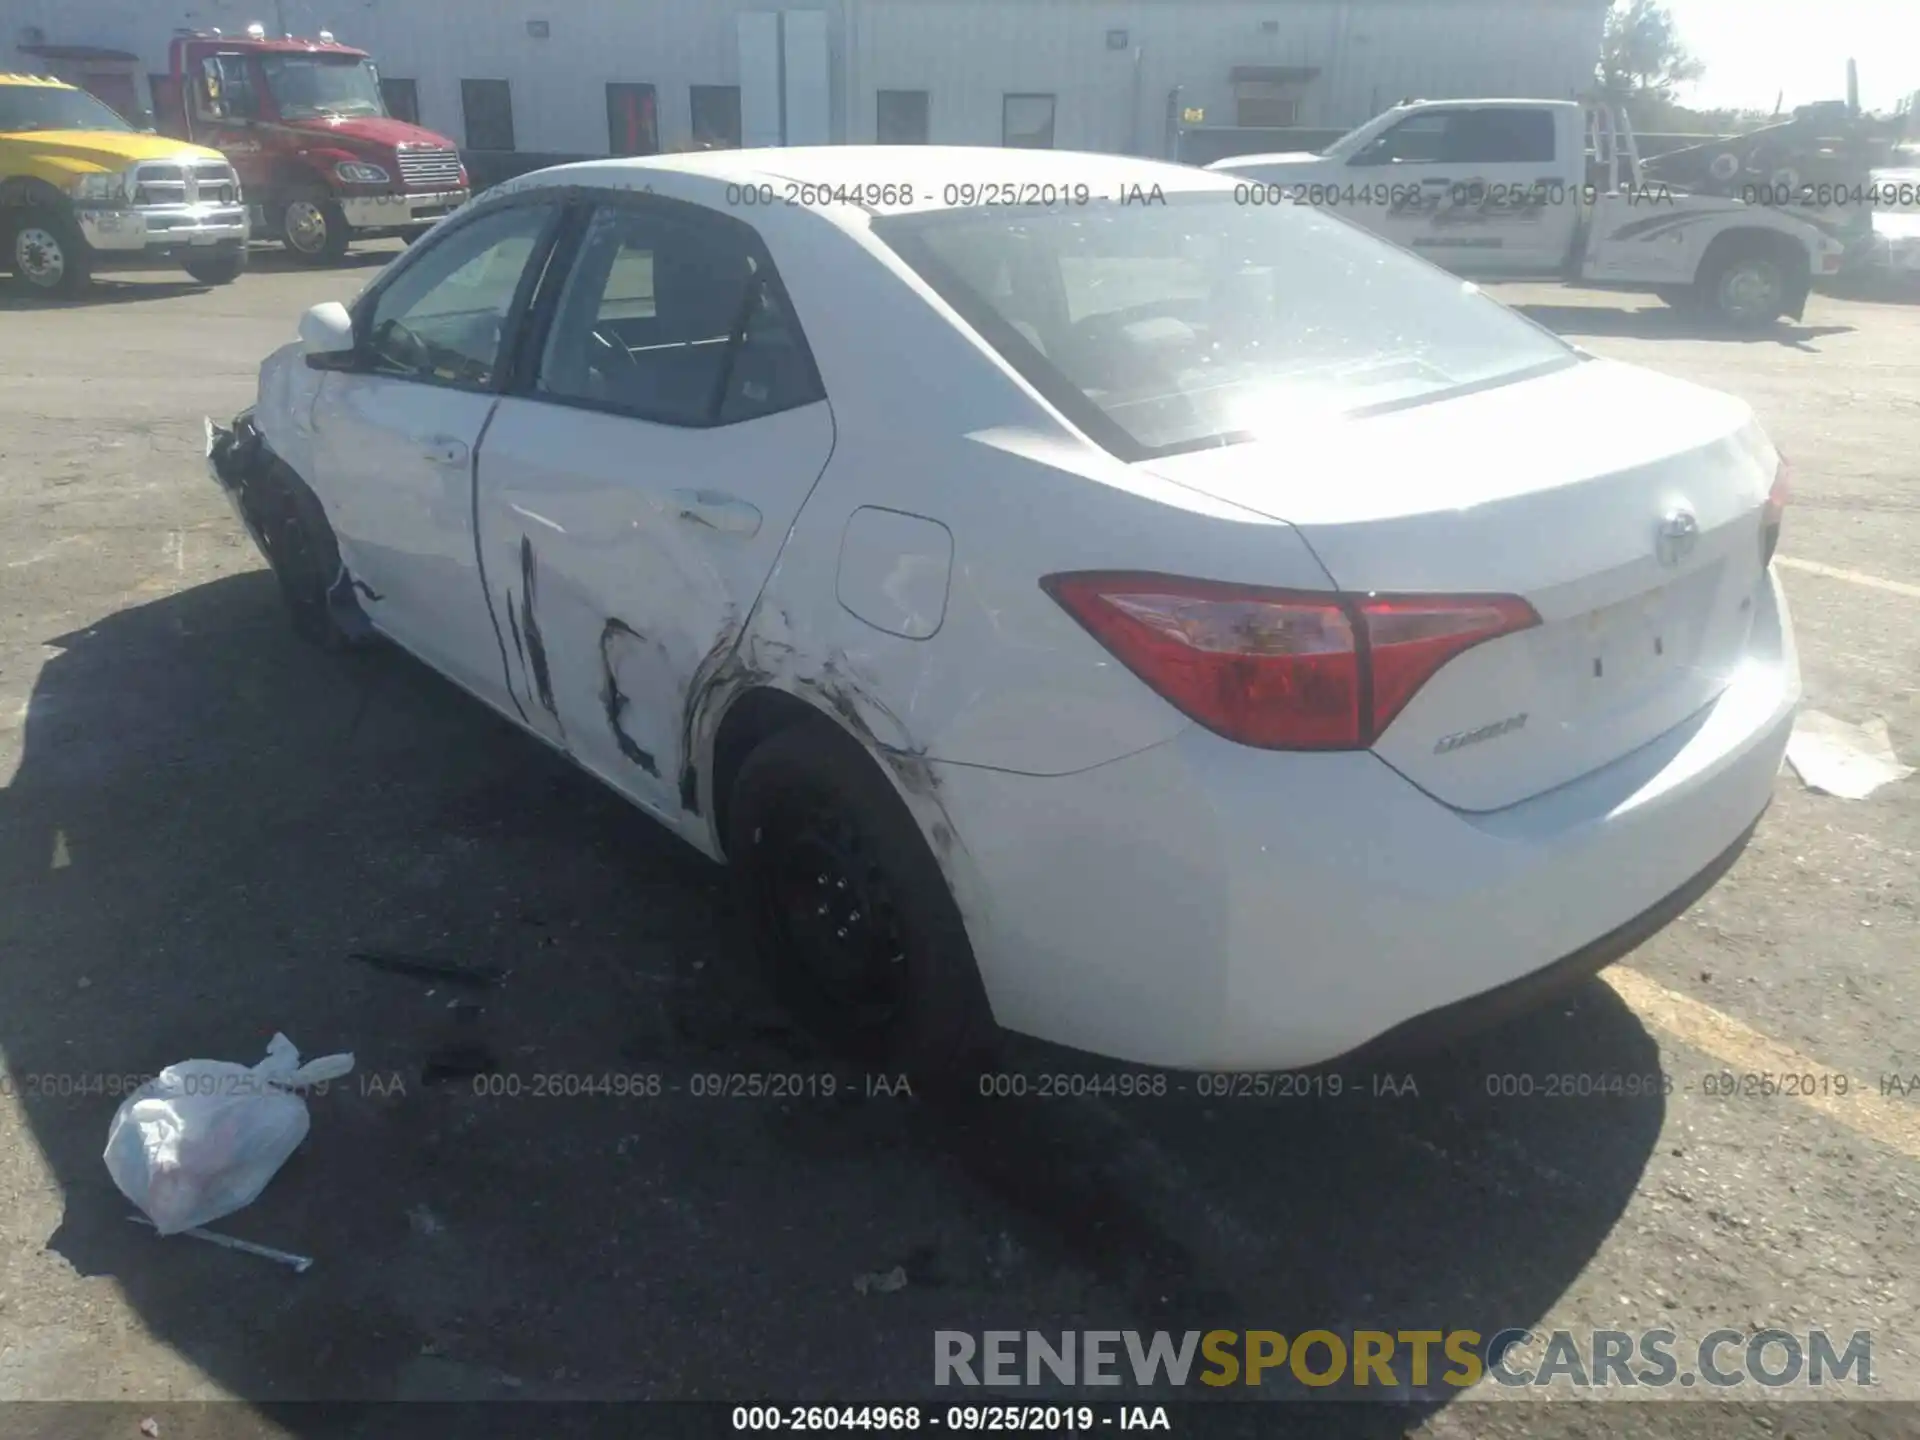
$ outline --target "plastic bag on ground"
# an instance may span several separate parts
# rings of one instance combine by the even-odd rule
[[[258,1066],[194,1059],[170,1066],[123,1101],[112,1122],[103,1159],[117,1187],[166,1236],[199,1227],[251,1204],[304,1139],[311,1121],[299,1089],[342,1077],[354,1068],[352,1054],[335,1054],[300,1065],[298,1049],[282,1034],[276,1034]]]

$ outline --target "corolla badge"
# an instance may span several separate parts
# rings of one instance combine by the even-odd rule
[[[1656,554],[1660,563],[1668,568],[1678,567],[1695,548],[1699,537],[1699,525],[1694,512],[1684,504],[1669,511],[1659,523],[1656,540]]]
[[[1435,745],[1433,754],[1442,755],[1524,729],[1529,717],[1525,711],[1468,731],[1458,732],[1442,737]]]

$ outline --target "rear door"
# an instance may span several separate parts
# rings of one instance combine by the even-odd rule
[[[526,306],[560,209],[531,196],[442,231],[415,249],[355,308],[360,351],[351,370],[326,375],[314,407],[314,486],[325,504],[362,609],[379,628],[456,680],[503,706],[498,643],[492,633],[478,572],[472,516],[474,457],[503,387],[511,337]]]
[[[1553,106],[1434,106],[1409,116],[1357,152],[1348,164],[1359,186],[1387,191],[1387,202],[1373,227],[1391,239],[1462,275],[1500,276],[1555,273],[1564,265],[1577,221],[1579,207],[1568,193],[1571,167],[1560,163],[1561,139]]]
[[[535,368],[502,403],[480,449],[477,512],[490,603],[506,639],[506,682],[520,710],[591,770],[670,823],[683,817],[687,704],[699,680],[726,658],[833,446],[833,421],[805,341],[769,258],[752,227],[714,210],[635,196],[605,203],[585,218],[576,256],[546,319]]]

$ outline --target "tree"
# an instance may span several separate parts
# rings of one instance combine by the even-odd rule
[[[1677,86],[1699,78],[1706,68],[1683,44],[1674,19],[1662,0],[1617,0],[1606,20],[1598,79],[1602,91],[1612,100],[1670,105]]]

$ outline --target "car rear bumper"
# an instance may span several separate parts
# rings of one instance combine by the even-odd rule
[[[464,189],[443,192],[395,194],[347,198],[340,202],[344,219],[353,229],[392,230],[430,226],[467,202],[471,193]]]
[[[1145,752],[1073,775],[1040,779],[963,766],[936,766],[942,799],[985,901],[964,908],[995,1017],[1007,1028],[1124,1060],[1194,1069],[1285,1069],[1320,1063],[1370,1045],[1418,1042],[1417,1025],[1441,1032],[1488,1019],[1624,954],[1691,904],[1733,859],[1770,799],[1800,694],[1797,658],[1779,584],[1770,576],[1758,599],[1753,641],[1741,669],[1711,705],[1653,742],[1576,781],[1495,813],[1469,814],[1441,805],[1371,754],[1275,754],[1238,746],[1196,728]]]
[[[244,246],[249,238],[249,222],[244,206],[193,205],[118,209],[81,209],[74,211],[82,234],[95,255],[96,269],[167,265],[199,255],[209,255]]]

